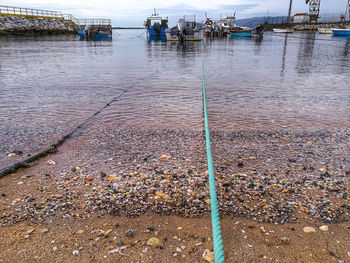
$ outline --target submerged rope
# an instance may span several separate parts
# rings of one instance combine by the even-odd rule
[[[210,199],[211,212],[212,228],[214,248],[215,263],[223,263],[224,261],[223,244],[221,234],[220,222],[218,208],[216,188],[214,172],[212,156],[210,139],[208,119],[207,113],[206,102],[205,86],[204,69],[204,61],[202,61],[202,81],[203,103],[204,121],[207,156],[208,170],[209,179]]]
[[[119,101],[122,96],[135,86],[131,85],[120,93],[120,94],[115,97],[92,115],[77,126],[70,132],[62,137],[57,141],[46,149],[33,156],[30,157],[22,161],[14,163],[8,167],[4,168],[0,170],[0,178],[4,177],[9,174],[14,173],[22,168],[27,168],[33,165],[33,162],[38,160],[50,154],[57,153],[58,149],[64,142],[70,138],[79,130],[94,118],[98,115],[105,109],[115,102]]]

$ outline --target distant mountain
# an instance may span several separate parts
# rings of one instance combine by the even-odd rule
[[[265,24],[263,23],[274,24],[278,24],[286,21],[287,20],[287,16],[274,16],[276,17],[268,16],[270,17],[264,16],[266,17],[256,17],[244,19],[240,19],[236,21],[236,25],[243,27],[255,27],[259,24]],[[336,13],[338,14],[321,14],[319,19],[317,20],[320,22],[339,22],[341,13]],[[293,18],[293,17],[294,16],[290,17]]]
[[[256,17],[244,19],[240,19],[236,21],[236,23],[238,26],[245,27],[256,27],[257,25],[266,23],[271,24],[276,24],[281,23],[287,20],[287,17],[285,16],[280,16],[276,17],[268,16],[270,17],[265,16],[267,17]]]

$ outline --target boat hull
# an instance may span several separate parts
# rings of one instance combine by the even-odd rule
[[[103,40],[108,39],[112,36],[110,34],[106,33],[104,34],[96,34],[95,36],[95,40]]]
[[[203,38],[201,32],[195,32],[194,35],[186,35],[184,39],[186,41],[201,41]],[[167,31],[166,36],[167,41],[179,41],[179,40],[178,36],[174,35],[176,36],[170,36],[172,35],[168,32]]]
[[[350,29],[333,29],[332,31],[334,35],[341,36],[350,36]]]
[[[273,32],[278,33],[293,33],[293,30],[289,29],[278,29],[274,28],[273,31]]]
[[[148,37],[148,41],[157,41],[159,40],[163,42],[166,42],[167,40],[165,29],[166,28],[162,27],[160,32],[156,32],[153,27],[151,27],[147,29]]]
[[[234,37],[252,37],[252,33],[250,32],[246,32],[238,33],[240,32],[235,33],[231,32],[230,34],[232,34],[229,36]]]
[[[333,34],[332,29],[328,28],[319,28],[318,30],[319,34],[332,34],[332,32]]]

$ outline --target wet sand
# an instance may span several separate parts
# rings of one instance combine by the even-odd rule
[[[1,262],[116,262],[206,262],[201,258],[205,249],[212,250],[208,187],[206,169],[205,148],[202,130],[132,129],[118,129],[106,126],[88,127],[64,144],[56,154],[45,157],[32,167],[1,179],[0,220],[2,234],[0,241],[4,246],[0,258]],[[350,242],[349,161],[349,130],[339,129],[330,131],[298,132],[287,130],[273,131],[212,131],[212,143],[226,261],[231,262],[334,262],[349,261]],[[147,245],[148,238],[159,238],[159,243],[155,248]],[[313,227],[316,232],[307,234],[302,230],[307,226]],[[317,228],[326,224],[330,230],[322,231]],[[131,229],[135,235],[128,237],[125,233]]]

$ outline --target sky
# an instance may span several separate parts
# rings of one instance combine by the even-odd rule
[[[160,16],[169,17],[169,25],[172,26],[184,15],[191,15],[196,14],[197,21],[201,21],[205,19],[205,12],[211,19],[219,19],[221,14],[223,16],[236,12],[237,19],[240,19],[266,15],[275,16],[283,16],[287,15],[289,6],[289,0],[194,0],[190,1],[186,0],[59,0],[1,0],[0,5],[3,5],[60,11],[66,14],[71,14],[78,18],[111,18],[113,26],[143,26],[143,21],[153,13],[155,7]],[[321,14],[337,14],[344,13],[346,8],[347,0],[321,0]],[[305,4],[305,0],[293,0],[293,6],[292,13],[308,12],[308,5]]]

